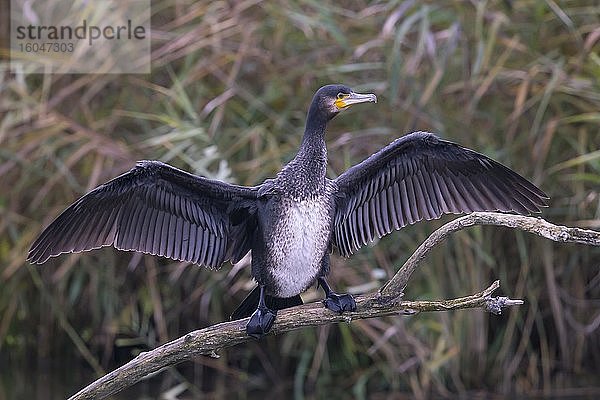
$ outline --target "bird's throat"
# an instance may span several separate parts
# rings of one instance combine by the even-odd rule
[[[313,101],[308,113],[306,126],[300,147],[297,154],[284,169],[281,173],[282,181],[286,187],[286,192],[293,198],[300,200],[318,197],[324,193],[326,184],[325,179],[327,167],[327,152],[325,140],[325,130],[330,118],[319,108],[317,103]]]
[[[325,141],[325,133],[327,125],[330,119],[316,106],[314,100],[309,110],[305,130],[298,154],[298,156],[307,158],[303,161],[309,162],[312,159],[320,160],[326,165],[327,157],[327,151]]]
[[[322,195],[325,189],[325,180],[327,165],[327,151],[324,136],[324,129],[320,132],[314,130],[305,132],[299,151],[282,172],[287,186],[286,192],[292,197],[301,200],[311,198]]]

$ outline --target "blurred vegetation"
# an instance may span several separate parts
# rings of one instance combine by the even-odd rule
[[[487,154],[530,178],[552,197],[543,217],[555,223],[600,229],[600,7],[597,2],[547,0],[418,2],[414,1],[185,1],[154,0],[151,75],[32,75],[2,71],[0,115],[0,398],[61,398],[142,351],[201,327],[223,321],[252,286],[247,260],[214,272],[186,264],[107,249],[56,258],[39,268],[24,262],[28,247],[40,230],[81,194],[132,167],[138,159],[158,159],[199,174],[251,186],[274,174],[294,155],[301,138],[306,109],[314,91],[324,83],[340,82],[378,94],[379,104],[354,109],[332,122],[327,136],[332,177],[409,130],[428,130]],[[200,358],[159,374],[121,396],[170,394],[278,398],[341,397],[342,393],[359,398],[453,397],[457,394],[483,398],[506,395],[571,397],[600,397],[600,250],[574,245],[560,245],[507,229],[488,227],[458,233],[426,260],[407,288],[406,298],[440,298],[464,295],[479,290],[498,277],[506,295],[527,300],[501,317],[470,311],[376,319],[301,331],[221,351],[219,359]],[[359,292],[376,290],[398,267],[420,242],[447,218],[395,232],[348,260],[333,257],[332,280],[336,288]],[[316,301],[322,294],[311,290],[303,298]]]

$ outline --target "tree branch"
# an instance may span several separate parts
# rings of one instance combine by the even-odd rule
[[[519,229],[557,242],[585,244],[595,246],[600,246],[600,232],[571,227],[555,225],[541,218],[490,212],[475,212],[447,223],[435,231],[423,242],[398,271],[379,291],[382,302],[390,301],[401,296],[413,272],[433,247],[444,241],[450,234],[468,227],[479,225],[493,225]]]
[[[520,229],[559,242],[572,242],[600,246],[600,232],[554,225],[542,219],[509,214],[491,213],[474,213],[449,222],[431,234],[411,256],[394,276],[378,292],[354,297],[357,303],[357,311],[340,315],[332,312],[319,303],[313,303],[279,311],[274,325],[270,334],[274,335],[307,327],[392,315],[404,315],[430,311],[442,311],[471,308],[482,308],[489,312],[499,314],[504,307],[521,304],[522,300],[512,300],[505,297],[492,297],[491,294],[501,285],[497,280],[481,292],[468,296],[454,299],[429,301],[399,301],[402,293],[415,269],[432,248],[444,240],[449,234],[473,225],[496,225]],[[246,319],[222,323],[191,332],[177,339],[150,351],[142,353],[126,364],[97,380],[70,398],[70,400],[93,399],[101,399],[118,392],[132,385],[148,375],[169,366],[203,355],[218,357],[216,352],[221,349],[252,340],[245,332]]]

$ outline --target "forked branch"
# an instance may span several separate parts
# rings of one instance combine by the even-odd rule
[[[435,231],[423,242],[398,271],[379,291],[382,301],[391,300],[402,295],[410,277],[419,264],[432,249],[447,238],[450,234],[468,227],[479,225],[491,225],[509,227],[538,235],[556,242],[585,244],[595,246],[600,246],[600,232],[573,227],[562,226],[553,224],[541,218],[491,212],[475,212],[447,223]]]
[[[420,312],[442,311],[471,308],[482,308],[489,312],[500,313],[504,307],[521,304],[522,300],[512,300],[505,297],[492,297],[492,293],[501,285],[498,281],[493,282],[489,287],[478,293],[464,297],[446,300],[424,301],[406,301],[400,299],[410,277],[419,264],[432,249],[452,233],[473,225],[494,225],[514,228],[529,232],[557,242],[569,242],[600,246],[600,232],[555,225],[539,218],[497,213],[480,212],[468,215],[449,222],[431,234],[419,247],[392,278],[377,292],[356,297],[357,311],[340,315],[332,312],[319,303],[312,303],[280,311],[270,334],[274,335],[302,328],[383,316],[412,314]],[[219,324],[191,332],[179,338],[150,351],[142,353],[126,364],[95,381],[70,398],[71,400],[92,399],[101,399],[118,392],[134,384],[148,375],[169,366],[203,355],[218,357],[217,352],[221,349],[252,340],[244,331],[248,318]]]

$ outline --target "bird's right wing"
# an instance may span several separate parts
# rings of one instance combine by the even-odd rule
[[[349,169],[334,181],[338,186],[334,224],[333,242],[343,256],[348,256],[363,245],[394,230],[421,220],[439,218],[442,214],[478,211],[513,211],[525,214],[539,211],[539,207],[545,206],[547,197],[541,190],[507,167],[483,155],[454,143],[440,139],[431,133],[416,132],[399,138],[359,164]]]
[[[216,268],[229,258],[235,263],[248,252],[250,245],[247,231],[252,228],[251,219],[259,189],[233,185],[196,176],[157,161],[139,161],[132,170],[96,188],[79,199],[56,218],[40,235],[31,246],[28,257],[32,263],[43,263],[50,257],[64,253],[84,251],[111,245],[122,250],[132,250]]]

